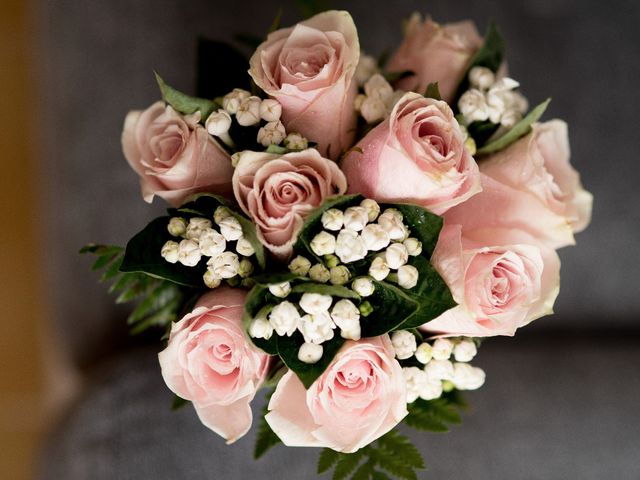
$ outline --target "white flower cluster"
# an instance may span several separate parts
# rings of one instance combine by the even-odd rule
[[[398,90],[394,91],[392,87],[383,76],[378,73],[374,73],[364,84],[364,94],[359,94],[355,100],[355,108],[365,120],[368,123],[374,123],[382,120],[389,115],[394,106],[400,98],[404,95],[404,91]]]
[[[322,344],[334,338],[334,330],[338,328],[343,339],[359,340],[361,336],[360,319],[361,314],[357,306],[350,299],[335,299],[329,295],[314,293],[303,293],[299,301],[295,302],[285,300],[274,306],[268,314],[259,314],[252,322],[249,328],[249,334],[254,338],[270,339],[274,332],[279,336],[292,336],[297,330],[304,336],[304,344],[299,348],[298,359],[306,363],[316,363],[322,357],[323,351]],[[270,285],[269,290],[275,296],[281,298],[287,298],[292,290],[288,282],[278,284]]]
[[[379,73],[378,63],[374,57],[370,55],[368,55],[361,51],[359,62],[356,69],[354,74],[354,78],[358,85],[361,86],[365,84],[373,75]]]
[[[256,252],[250,242],[244,237],[241,224],[228,208],[222,206],[217,208],[212,221],[206,218],[196,217],[187,220],[181,217],[171,217],[167,229],[172,236],[182,238],[180,241],[168,240],[161,249],[161,256],[169,263],[178,263],[190,267],[194,267],[201,261],[202,257],[210,257],[207,261],[207,270],[203,277],[205,285],[212,289],[218,287],[222,280],[228,280],[238,275],[242,278],[248,277],[253,272],[254,266],[249,258]],[[229,249],[231,242],[235,243],[233,250]],[[217,225],[217,229],[213,227],[213,221]]]
[[[477,121],[484,121],[488,120],[495,124],[499,124],[506,128],[511,128],[521,119],[528,109],[528,102],[522,94],[515,90],[520,85],[517,81],[507,77],[496,79],[494,74],[489,68],[477,66],[471,69],[468,77],[471,88],[462,95],[458,102],[458,107],[467,124]]]
[[[245,90],[236,88],[222,98],[222,108],[213,113],[206,119],[205,126],[210,134],[217,137],[227,145],[233,147],[234,143],[229,134],[232,122],[231,116],[234,115],[238,125],[245,127],[257,125],[262,121],[266,122],[259,130],[257,134],[257,142],[266,147],[284,143],[285,147],[291,150],[302,150],[308,147],[308,140],[297,133],[287,133],[280,119],[282,112],[282,105],[276,99],[262,99]]]
[[[474,390],[480,388],[484,383],[486,374],[483,370],[468,363],[474,358],[477,352],[476,344],[469,338],[439,338],[431,343],[424,342],[417,346],[416,338],[411,332],[402,330],[391,333],[391,340],[398,360],[406,360],[413,357],[424,367],[411,366],[403,367],[407,388],[407,403],[411,403],[417,399],[432,400],[438,398],[445,392],[453,389],[464,390]]]

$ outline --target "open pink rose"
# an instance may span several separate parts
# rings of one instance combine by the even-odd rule
[[[407,415],[406,402],[406,387],[401,365],[394,359],[394,351],[388,335],[364,339],[357,342],[347,341],[326,370],[307,390],[295,374],[290,371],[280,380],[268,406],[269,412],[265,418],[273,430],[287,446],[327,447],[340,452],[351,453],[365,446],[391,430]]]
[[[450,107],[446,103],[409,92],[400,99],[393,109],[389,118],[371,130],[343,160],[342,167],[349,183],[349,190],[380,201],[407,202],[422,206],[437,214],[441,214],[453,206],[463,202],[481,190],[478,166],[464,144],[464,137]]]
[[[359,60],[360,50],[356,28],[350,14],[345,11],[329,11],[319,14],[290,28],[278,30],[270,34],[265,42],[260,45],[250,60],[250,74],[258,86],[282,104],[282,120],[288,132],[298,132],[317,144],[320,151],[324,156],[335,159],[351,145],[355,134],[356,116],[354,101],[357,91],[357,84],[352,80]]]
[[[241,156],[233,177],[233,186],[236,199],[241,207],[255,222],[259,239],[273,253],[279,258],[285,259],[290,255],[298,233],[302,227],[306,216],[331,196],[345,193],[347,185],[344,175],[333,161],[324,158],[314,149],[309,149],[299,152],[293,152],[280,156],[263,152],[243,152]]]
[[[593,197],[581,185],[579,174],[571,165],[567,124],[559,119],[533,125],[531,133],[505,149],[491,156],[481,163],[480,169],[482,173],[511,188],[528,193],[536,198],[531,201],[537,201],[554,213],[566,219],[574,233],[584,230],[590,221]],[[575,242],[567,235],[564,239],[560,238],[551,246],[558,247]]]
[[[131,111],[126,117],[122,134],[122,145],[126,159],[139,176],[144,200],[150,203],[156,194],[175,206],[180,205],[186,197],[194,193],[205,192],[227,195],[231,194],[231,179],[233,170],[229,156],[199,123],[200,117],[199,112],[188,116],[182,116],[169,106],[165,106],[163,102],[156,102],[144,111]]]
[[[172,326],[168,346],[159,355],[163,378],[170,389],[179,396],[192,402],[202,423],[231,443],[241,437],[250,429],[252,422],[250,403],[266,375],[268,366],[268,356],[254,346],[247,338],[243,330],[241,320],[246,292],[239,289],[219,288],[203,296],[198,302],[194,310]]]
[[[416,74],[398,81],[397,88],[424,93],[428,84],[438,82],[441,95],[444,100],[448,102],[453,101],[456,90],[464,75],[472,57],[482,44],[482,39],[472,21],[465,21],[442,26],[427,18],[423,23],[420,15],[414,15],[407,26],[404,42],[390,59],[386,69],[392,72],[412,71]]]
[[[473,231],[463,238],[460,225],[445,224],[431,260],[433,264],[447,283],[458,305],[421,327],[427,331],[444,335],[459,335],[479,337],[501,335],[513,335],[517,329],[542,316],[552,313],[553,305],[559,291],[559,258],[553,249],[536,243],[535,239],[516,229],[498,228]]]

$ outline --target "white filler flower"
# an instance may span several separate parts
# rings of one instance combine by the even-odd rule
[[[411,332],[404,330],[400,330],[392,333],[391,337],[391,341],[395,351],[396,357],[399,359],[407,359],[411,357],[417,349],[416,338]]]
[[[289,282],[281,282],[283,283],[273,284],[269,285],[268,289],[271,294],[279,298],[284,298],[288,296],[291,290],[291,286]]]
[[[323,349],[322,345],[311,343],[304,342],[300,347],[298,354],[298,359],[304,363],[313,364],[318,362],[321,358],[323,354]]]
[[[272,309],[269,315],[269,322],[279,336],[290,336],[297,330],[300,320],[300,315],[295,305],[288,301],[283,301]]]
[[[309,314],[302,317],[298,326],[298,328],[303,335],[305,340],[305,342],[319,344],[332,339],[334,336],[334,330],[336,327],[327,311],[326,311],[315,314]]]
[[[369,279],[365,277],[361,277],[354,280],[351,286],[352,290],[362,297],[367,297],[373,294],[375,289],[373,282]]]
[[[185,234],[187,225],[187,221],[183,218],[179,217],[172,217],[170,220],[167,228],[169,233],[173,236],[179,237]]]
[[[161,256],[168,262],[174,264],[179,261],[179,244],[174,241],[167,241],[163,246],[161,250]]]
[[[320,294],[314,293],[304,293],[301,298],[299,304],[302,309],[307,313],[312,314],[319,314],[323,312],[327,312],[331,306],[333,300],[331,296],[327,295]]]

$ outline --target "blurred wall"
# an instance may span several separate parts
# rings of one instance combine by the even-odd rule
[[[151,70],[156,69],[172,84],[189,92],[194,84],[195,40],[197,34],[229,40],[235,32],[265,33],[280,5],[284,6],[283,25],[290,24],[298,18],[292,2],[242,0],[233,2],[145,0],[98,1],[40,0],[38,4],[40,58],[36,67],[43,100],[36,122],[45,132],[44,155],[38,159],[44,175],[48,249],[46,259],[48,297],[54,309],[56,328],[78,364],[87,364],[126,338],[123,322],[124,310],[116,307],[88,268],[91,260],[75,255],[80,246],[92,241],[121,244],[164,208],[159,200],[151,207],[141,201],[136,178],[121,155],[119,140],[123,119],[129,109],[146,107],[159,97]],[[640,16],[640,3],[634,0],[613,0],[605,9],[600,1],[557,0],[429,1],[398,0],[393,2],[335,1],[334,5],[351,11],[360,30],[362,47],[374,55],[397,44],[401,37],[401,20],[417,9],[443,22],[472,17],[482,30],[490,19],[495,19],[506,38],[510,70],[532,103],[554,97],[545,118],[560,117],[569,122],[574,165],[581,171],[584,185],[595,194],[594,220],[588,231],[578,236],[578,247],[562,250],[563,280],[556,316],[543,319],[529,329],[542,332],[546,329],[633,328],[640,313],[640,300],[636,279],[640,273],[640,249],[636,248],[640,227],[640,191],[636,156],[640,105],[636,92],[640,69],[640,43],[636,24]]]

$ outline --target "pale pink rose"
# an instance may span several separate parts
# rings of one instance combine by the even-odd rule
[[[194,193],[205,192],[227,195],[231,194],[231,179],[233,171],[229,155],[208,133],[199,123],[200,117],[199,111],[192,115],[184,116],[162,102],[156,102],[144,111],[130,111],[126,117],[122,134],[122,145],[126,159],[139,176],[144,200],[151,203],[154,195],[158,195],[174,206],[180,205],[186,197]]]
[[[516,229],[494,228],[468,232],[463,238],[460,225],[445,223],[431,261],[450,288],[453,298],[459,304],[421,327],[425,330],[441,335],[454,336],[458,335],[480,337],[500,335],[513,335],[517,329],[542,316],[552,313],[555,300],[559,291],[559,275],[560,261],[555,251],[549,247],[539,244],[529,235]]]
[[[463,202],[481,190],[478,165],[464,145],[464,137],[450,107],[444,102],[409,92],[400,99],[393,109],[389,118],[370,131],[345,158],[341,165],[349,183],[349,191],[362,194],[366,197],[381,201],[413,203],[424,207],[437,214],[441,214],[453,206]]]
[[[347,186],[345,176],[334,162],[322,157],[316,149],[308,149],[303,151],[287,153],[281,156],[262,152],[243,152],[234,173],[233,180],[234,193],[240,206],[255,222],[258,236],[262,243],[278,258],[285,259],[291,254],[293,245],[307,215],[322,204],[328,197],[345,193]]]
[[[340,452],[351,453],[365,446],[391,430],[407,415],[406,402],[406,387],[401,365],[394,359],[394,351],[388,335],[364,339],[357,342],[347,341],[326,370],[307,390],[295,374],[291,370],[280,380],[268,406],[269,412],[265,417],[271,428],[287,446],[327,447]]]
[[[566,219],[573,233],[583,231],[590,222],[593,197],[581,185],[579,174],[571,165],[567,124],[559,119],[533,125],[532,132],[505,149],[489,157],[479,165],[482,173],[511,188],[528,193],[536,198],[531,201],[538,201],[552,212]],[[557,238],[558,242],[552,244],[555,248],[574,243],[573,238]]]
[[[353,77],[359,60],[360,50],[356,28],[350,14],[345,11],[329,11],[319,14],[290,28],[278,30],[270,34],[251,57],[249,73],[258,86],[282,104],[282,120],[288,132],[299,132],[311,141],[317,142],[321,154],[336,160],[343,150],[347,149],[353,141],[357,118],[353,103],[358,89]]]
[[[388,71],[393,72],[414,71],[415,75],[400,80],[396,86],[397,88],[424,93],[428,84],[438,82],[440,92],[443,99],[448,102],[453,101],[456,90],[461,81],[469,65],[471,58],[480,47],[483,41],[472,21],[465,21],[441,26],[428,18],[423,23],[419,15],[413,16],[407,27],[404,42],[390,59],[387,66]]]
[[[168,387],[179,396],[192,402],[202,423],[231,443],[244,435],[251,428],[252,418],[250,404],[267,373],[269,357],[251,344],[244,332],[241,319],[246,292],[239,289],[219,288],[201,297],[193,311],[172,326],[168,345],[159,355],[162,375]]]

